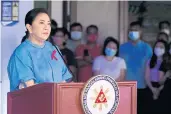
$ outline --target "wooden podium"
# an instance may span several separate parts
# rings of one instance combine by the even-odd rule
[[[8,93],[8,114],[84,114],[81,104],[81,91],[84,85],[83,83],[62,83],[58,84],[50,83],[43,83],[45,84],[40,84],[30,87],[17,91]],[[115,113],[113,114],[136,114],[137,106],[137,93],[136,82],[118,82],[119,89],[120,93],[120,98],[119,105]]]

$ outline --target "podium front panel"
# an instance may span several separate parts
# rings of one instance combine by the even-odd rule
[[[137,114],[137,90],[136,83],[130,82],[119,82],[118,84],[120,93],[120,97],[119,104],[115,113],[113,114]]]
[[[58,84],[57,89],[57,95],[58,97],[56,102],[57,104],[57,109],[58,109],[56,114],[84,114],[82,109],[81,102],[81,92],[83,88],[84,84],[82,83],[68,83],[70,84],[65,85],[67,84]]]
[[[7,114],[54,114],[53,103],[53,96],[54,84],[46,83],[48,84],[40,84],[30,87],[17,91],[8,93],[8,101]]]
[[[40,84],[30,87],[17,91],[8,93],[8,113],[6,114],[84,114],[81,103],[81,92],[85,84],[81,83],[66,83],[56,84],[50,83],[46,83],[44,84]],[[119,106],[118,106],[116,111],[115,114],[136,114],[137,106],[137,93],[136,82],[118,82],[118,83],[120,94]]]
[[[71,83],[67,84],[58,84],[57,89],[57,94],[58,98],[56,100],[57,105],[56,109],[58,109],[55,114],[84,114],[81,104],[81,92],[84,86],[84,84],[82,83]],[[118,106],[116,111],[115,114],[136,114],[137,107],[136,105],[137,99],[136,82],[118,82],[118,83],[120,94],[119,106]]]

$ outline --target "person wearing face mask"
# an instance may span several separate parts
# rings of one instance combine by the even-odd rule
[[[171,86],[171,44],[170,42],[169,47],[168,55],[165,61],[163,61],[159,69],[160,76],[161,78],[160,84],[161,86],[163,85],[164,87],[160,93],[161,99],[160,97],[160,102],[162,106],[161,108],[162,112],[169,114],[171,113],[170,107],[171,103],[171,90],[170,92]]]
[[[167,55],[167,42],[166,42],[162,40],[157,40],[159,41],[156,41],[155,45],[154,45],[152,58],[149,60],[148,61],[146,67],[145,81],[146,81],[148,87],[147,88],[147,95],[146,99],[147,103],[147,109],[148,113],[152,114],[156,114],[157,113],[162,111],[160,110],[159,110],[161,106],[160,106],[158,98],[159,98],[159,94],[161,90],[162,88],[163,90],[163,86],[161,86],[159,82],[160,82],[161,78],[159,74],[159,69],[163,60],[165,60]]]
[[[60,50],[66,63],[69,67],[69,68],[73,74],[74,75],[73,80],[73,81],[77,81],[76,74],[76,62],[74,54],[71,50],[66,47],[66,40],[67,40],[65,36],[66,34],[67,36],[66,30],[63,28],[57,28],[54,35],[52,36],[50,41],[55,47],[59,47]]]
[[[95,25],[91,25],[89,26],[88,26],[86,31],[87,33],[87,44],[83,44],[79,45],[76,49],[76,57],[78,65],[78,81],[81,82],[86,82],[91,76],[92,78],[92,63],[95,57],[99,56],[100,54],[101,56],[101,48],[96,42],[98,38],[98,27]]]
[[[81,24],[76,22],[74,23],[70,26],[70,36],[68,40],[67,39],[66,47],[69,49],[73,52],[75,52],[76,47],[79,46],[79,45],[84,43],[83,40],[83,28]]]
[[[170,32],[171,26],[170,28],[171,25],[169,21],[161,21],[159,24],[159,28],[160,32],[162,32],[166,33],[169,37],[169,43],[171,41],[170,34],[171,36]]]
[[[140,39],[142,34],[142,30],[141,25],[140,23],[136,21],[137,22],[132,22],[130,25],[128,36],[130,40],[127,42],[121,45],[120,48],[119,55],[125,60],[127,68],[127,70],[125,78],[127,80],[132,80],[137,81],[137,89],[138,87],[137,93],[138,91],[137,95],[138,105],[137,109],[138,113],[136,114],[144,114],[144,104],[145,106],[144,98],[146,85],[145,82],[145,70],[146,62],[151,58],[152,54],[152,49],[149,44],[148,44],[144,42]]]
[[[51,32],[51,21],[49,16],[46,10],[41,8],[37,8],[30,10],[26,15],[25,20],[25,24],[27,31],[25,36],[26,38],[24,42],[23,42],[15,49],[10,58],[7,69],[10,82],[10,91],[14,91],[37,84],[48,82],[51,83],[68,82],[68,80],[72,79],[72,75],[70,71],[69,71],[60,55],[60,51],[58,52],[52,44],[45,40],[49,39],[48,38]]]
[[[104,43],[103,50],[103,55],[99,56],[96,58],[95,59],[93,63],[93,69],[92,67],[93,73],[94,76],[99,75],[108,75],[112,77],[117,81],[124,81],[125,77],[126,68],[126,64],[124,60],[125,59],[123,59],[119,57],[118,58],[119,48],[119,44],[117,40],[112,37],[108,37],[105,41]]]

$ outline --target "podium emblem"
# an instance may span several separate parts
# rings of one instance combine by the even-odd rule
[[[105,75],[97,75],[99,76],[92,77],[86,84],[82,92],[81,99],[83,109],[85,113],[86,114],[113,114],[115,112],[119,102],[119,89],[117,84],[113,78],[109,76]]]

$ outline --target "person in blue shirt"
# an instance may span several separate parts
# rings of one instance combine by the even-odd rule
[[[141,25],[137,20],[136,22],[132,22],[130,25],[129,34],[128,32],[129,41],[125,43],[120,46],[120,51],[119,55],[125,60],[127,68],[126,76],[126,80],[135,81],[137,81],[138,95],[138,114],[141,114],[142,110],[144,110],[143,107],[144,104],[142,103],[146,100],[143,99],[145,94],[146,87],[145,80],[145,68],[147,60],[148,60],[151,58],[152,54],[152,48],[146,43],[141,40],[142,33],[142,29]],[[142,114],[144,114],[143,112]]]
[[[66,82],[72,78],[72,76],[61,57],[61,53],[55,49],[56,48],[52,46],[52,44],[47,41],[46,41],[50,34],[51,30],[51,23],[50,18],[46,10],[41,8],[35,8],[37,9],[33,9],[27,13],[25,19],[25,23],[27,31],[26,32],[26,37],[25,41],[20,44],[15,50],[12,55],[9,61],[7,70],[10,82],[10,91],[15,91],[25,87],[33,86],[33,85],[46,82],[57,82],[55,83],[62,82]]]

